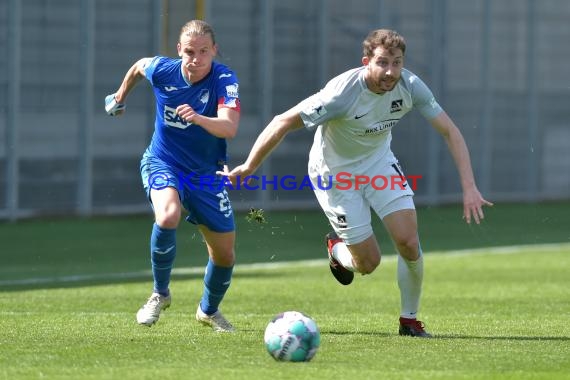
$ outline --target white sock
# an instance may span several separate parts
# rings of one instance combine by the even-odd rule
[[[342,241],[335,244],[332,249],[332,255],[343,267],[352,272],[356,272],[352,259],[352,255],[349,250],[346,244]]]
[[[414,261],[406,260],[399,255],[398,256],[398,267],[397,271],[398,283],[400,291],[401,301],[401,314],[400,316],[404,318],[415,319],[419,308],[419,303],[422,289],[423,275],[423,256],[420,248],[420,255],[418,260]]]

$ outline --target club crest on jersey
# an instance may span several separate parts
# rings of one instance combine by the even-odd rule
[[[208,102],[209,98],[209,91],[206,89],[202,89],[199,98],[201,103],[205,104]]]
[[[402,110],[403,103],[403,99],[398,99],[391,102],[390,113],[393,113],[398,112]]]
[[[164,108],[164,115],[163,113],[164,124],[168,126],[181,129],[185,129],[189,127],[191,123],[185,121],[176,113],[176,109],[169,107],[165,105]]]

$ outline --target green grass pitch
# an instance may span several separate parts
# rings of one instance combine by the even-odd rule
[[[133,316],[150,292],[147,244],[151,221],[149,216],[84,220],[39,220],[0,224],[1,257],[0,278],[0,379],[328,379],[335,378],[386,379],[570,379],[570,280],[570,220],[568,203],[537,205],[503,205],[488,211],[485,226],[464,226],[457,207],[419,209],[420,231],[426,259],[424,289],[420,317],[436,338],[428,340],[397,336],[399,298],[396,280],[396,260],[380,226],[376,230],[386,254],[380,267],[370,276],[357,276],[353,284],[343,288],[331,277],[325,258],[322,235],[329,229],[319,212],[266,213],[268,224],[247,223],[242,215],[238,216],[237,264],[233,284],[221,308],[238,330],[235,334],[216,334],[192,320],[202,287],[202,269],[206,259],[202,243],[191,226],[180,227],[178,264],[172,282],[173,303],[153,328],[138,326]],[[277,363],[266,353],[262,338],[266,324],[278,311],[301,310],[315,319],[321,331],[322,346],[311,363]]]

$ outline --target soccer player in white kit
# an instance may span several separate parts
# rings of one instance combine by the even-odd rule
[[[390,147],[391,130],[406,113],[416,108],[442,136],[446,142],[459,172],[463,193],[463,216],[468,224],[472,219],[478,224],[484,217],[482,206],[493,205],[482,197],[476,185],[466,144],[458,128],[437,102],[431,91],[419,77],[403,67],[406,47],[404,38],[392,30],[381,29],[370,32],[363,44],[362,66],[345,72],[329,81],[323,89],[282,114],[275,116],[257,139],[246,161],[226,174],[232,183],[251,175],[289,132],[304,127],[317,129],[309,156],[308,169],[316,196],[334,231],[326,235],[331,272],[343,286],[351,283],[355,273],[371,274],[380,263],[381,253],[371,225],[371,208],[381,218],[398,251],[398,283],[401,296],[399,335],[431,337],[417,317],[423,278],[423,257],[418,235],[417,221],[412,191]]]

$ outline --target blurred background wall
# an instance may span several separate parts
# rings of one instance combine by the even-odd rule
[[[256,136],[274,114],[280,113],[319,89],[332,77],[360,64],[362,42],[369,30],[382,27],[397,29],[408,41],[405,66],[417,74],[430,86],[439,101],[461,129],[467,141],[480,190],[488,200],[533,202],[570,198],[570,44],[570,2],[563,0],[359,0],[349,4],[342,0],[193,0],[4,0],[0,2],[0,204],[0,219],[15,219],[39,215],[83,215],[149,212],[139,175],[139,160],[153,132],[154,105],[149,83],[141,82],[128,98],[126,115],[116,118],[105,115],[104,96],[115,91],[129,67],[141,57],[161,54],[175,56],[179,29],[188,20],[201,17],[213,25],[220,48],[220,60],[235,70],[240,80],[242,115],[238,136],[230,142],[230,167],[243,162]],[[432,205],[462,201],[457,171],[442,139],[417,112],[410,113],[393,131],[393,149],[408,175],[421,175],[416,193],[417,204]],[[304,130],[289,135],[257,174],[304,176],[313,133]],[[310,188],[291,191],[232,191],[230,195],[237,210],[255,207],[274,209],[319,207]]]

